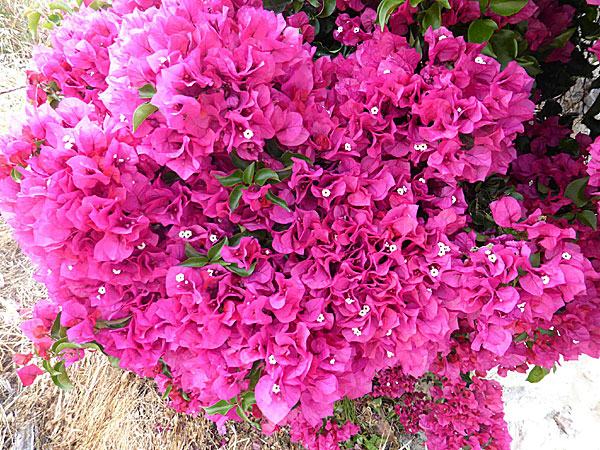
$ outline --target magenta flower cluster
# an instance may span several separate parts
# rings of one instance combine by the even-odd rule
[[[0,139],[0,208],[20,244],[38,267],[36,278],[46,285],[52,301],[40,303],[24,328],[42,358],[53,342],[47,335],[58,310],[71,342],[96,342],[124,368],[155,379],[176,409],[194,414],[211,405],[253,391],[257,402],[252,412],[265,433],[290,423],[293,438],[312,448],[332,448],[358,431],[354,425],[321,420],[333,415],[335,401],[370,394],[375,373],[400,366],[402,377],[418,377],[431,370],[449,382],[432,394],[447,400],[412,422],[428,433],[431,449],[460,448],[455,434],[468,433],[472,449],[492,438],[497,449],[509,449],[497,384],[476,377],[470,389],[460,384],[461,374],[492,369],[524,371],[530,363],[550,368],[562,355],[569,360],[583,353],[600,357],[598,234],[586,226],[548,218],[570,202],[563,192],[570,181],[590,173],[589,193],[600,190],[598,147],[591,146],[592,163],[563,154],[547,157],[546,150],[571,133],[556,122],[533,123],[532,78],[513,61],[502,71],[500,64],[443,27],[425,32],[426,50],[422,56],[401,36],[412,17],[408,1],[391,18],[389,31],[376,27],[373,9],[341,4],[362,12],[358,15],[339,14],[333,36],[345,45],[358,45],[350,56],[315,58],[314,31],[303,13],[286,18],[264,10],[257,0],[165,0],[161,2],[116,0],[110,10],[83,9],[52,34],[52,47],[36,49],[37,71],[30,73],[28,118]],[[489,205],[498,230],[483,243],[472,229],[464,187],[507,172],[523,200],[504,196]],[[522,14],[549,31],[532,33],[530,45],[542,45],[557,34],[548,11],[535,5]],[[513,141],[522,132],[532,140],[532,153],[518,155]],[[542,201],[534,183],[549,185],[549,177],[564,183]],[[241,420],[235,407],[215,421]],[[39,373],[28,365],[21,374],[28,383]],[[123,328],[98,326],[123,318]],[[140,107],[152,105],[146,118],[139,120]],[[455,10],[469,17],[469,1]],[[590,141],[581,135],[577,142],[584,152]],[[203,264],[181,264],[191,256]],[[572,12],[563,6],[564,24]],[[461,426],[452,419],[467,414]]]

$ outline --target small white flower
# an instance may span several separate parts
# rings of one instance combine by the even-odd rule
[[[122,122],[126,122],[126,117],[125,115],[121,113],[119,117],[119,121]]]
[[[569,260],[571,259],[571,254],[567,252],[563,252],[561,256],[562,256],[562,259]]]
[[[184,238],[187,239],[191,238],[192,236],[192,232],[191,230],[188,230],[184,231]]]
[[[438,257],[439,255],[440,257],[445,255],[446,251],[445,253],[444,249],[440,249],[438,253]]]
[[[427,291],[431,293],[432,293],[432,288],[426,288]]]
[[[274,356],[272,355],[270,355],[268,359],[268,362],[273,365],[277,363],[277,362]]]
[[[360,28],[359,27],[355,27],[353,30],[354,33],[358,33],[360,32]]]
[[[361,336],[362,334],[361,330],[357,328],[352,328],[353,333],[357,336]]]
[[[243,133],[244,138],[247,139],[252,139],[252,138],[254,135],[253,131],[249,129],[246,129]]]
[[[461,107],[457,107],[457,112],[460,112],[458,113],[462,112],[462,108]]]
[[[207,269],[207,272],[211,278],[214,274],[214,270],[212,269]]]
[[[430,268],[430,273],[431,277],[435,278],[436,277],[439,275],[439,272],[437,268],[433,267]]]
[[[323,189],[321,193],[324,198],[328,198],[331,194],[331,192],[330,190],[325,188],[326,189]]]
[[[379,113],[379,108],[377,106],[373,106],[370,110],[371,114],[376,115]]]
[[[426,180],[422,177],[417,180],[422,183],[426,183]]]
[[[386,336],[390,336],[392,334],[392,330],[390,328],[386,334]]]
[[[113,273],[116,275],[120,274],[122,271],[119,269],[112,269]]]
[[[212,234],[209,236],[209,240],[213,243],[217,242],[218,241],[218,237],[214,234]]]
[[[391,73],[391,70],[389,69],[385,69],[383,72],[383,74],[387,74]]]
[[[276,384],[273,384],[272,391],[273,393],[278,394],[280,391],[280,386]]]
[[[334,365],[336,361],[333,357],[332,359],[330,359],[329,363],[332,365]]]
[[[485,65],[486,63],[484,59],[480,56],[479,56],[475,58],[475,62],[478,64],[480,64]]]
[[[368,313],[368,311],[364,309],[361,309],[358,314],[359,314],[360,317],[363,317],[367,315]]]
[[[487,250],[484,252],[486,255],[490,255],[492,252],[489,250]]]
[[[338,234],[334,234],[333,237],[335,242],[336,241],[338,240]]]
[[[68,268],[69,271],[72,271],[73,270],[73,266],[71,265],[69,265]]]
[[[177,274],[175,278],[177,282],[183,282],[185,278],[185,277],[183,273],[178,273],[180,274]]]
[[[342,33],[344,30],[342,26],[339,26],[337,29],[338,33]]]
[[[579,344],[581,342],[577,340],[573,340],[574,345],[575,344]]]
[[[455,204],[457,200],[458,199],[454,196],[451,197],[452,204]]]
[[[178,233],[179,238],[184,238],[185,236],[185,230],[183,230]]]
[[[403,187],[399,187],[396,192],[400,195],[403,195],[408,192],[406,191],[408,190],[406,186],[401,186]]]
[[[100,294],[105,294],[106,292],[106,288],[104,286],[100,286],[102,287],[99,287],[98,292]]]
[[[146,245],[147,244],[143,243],[137,246],[137,248],[141,250],[145,249]]]
[[[474,247],[471,247],[470,251],[472,252],[476,252],[478,251],[478,247],[476,246],[472,246]]]
[[[389,247],[389,251],[391,252],[395,252],[397,250],[397,246],[395,244],[391,244]]]
[[[497,256],[493,254],[489,254],[491,255],[488,255],[488,258],[490,262],[495,263],[497,260]]]
[[[72,149],[73,147],[73,143],[69,142],[68,142],[64,144],[64,147],[67,149]]]
[[[545,275],[541,277],[542,282],[545,286],[546,285],[550,282],[550,280],[549,276]]]
[[[264,253],[266,254],[264,255],[269,255],[270,254],[270,250],[269,249],[265,249]]]
[[[325,319],[324,315],[322,314],[321,314],[317,317],[316,321],[320,323],[324,321]]]
[[[438,39],[440,41],[445,39],[448,37],[445,35],[440,35]]]
[[[386,350],[386,354],[388,358],[390,358],[394,357],[394,353],[388,350],[387,352]]]
[[[352,149],[352,147],[350,143],[345,143],[344,147],[346,151],[351,151]]]
[[[352,304],[355,300],[353,298],[349,297],[348,296],[345,300],[345,301],[348,305]]]
[[[532,186],[534,182],[534,180],[530,180],[528,183],[529,186]]]

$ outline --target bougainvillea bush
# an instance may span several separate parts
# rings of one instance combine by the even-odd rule
[[[597,6],[557,0],[426,1],[298,0],[115,0],[111,5],[98,0],[71,8],[61,2],[59,12],[34,12],[33,26],[44,16],[53,28],[50,47],[35,49],[36,71],[28,72],[28,117],[0,140],[0,209],[49,292],[49,299],[38,302],[22,329],[34,342],[34,353],[15,356],[24,385],[46,370],[59,387],[72,388],[65,369],[89,351],[105,352],[115,365],[155,380],[168,402],[179,411],[196,414],[203,410],[222,427],[226,420],[247,420],[267,434],[289,424],[292,438],[310,448],[331,449],[358,432],[360,424],[347,422],[338,405],[368,395],[395,400],[396,418],[408,432],[426,431],[429,449],[509,449],[510,438],[503,418],[500,385],[485,377],[489,370],[529,372],[529,381],[539,381],[561,359],[600,355],[600,235],[595,228],[600,180],[599,101],[580,116],[562,109],[596,68]],[[432,388],[424,392],[418,385],[425,378]]]

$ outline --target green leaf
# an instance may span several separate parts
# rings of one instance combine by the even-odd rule
[[[59,374],[61,372],[59,372],[52,367],[49,360],[43,360],[42,364],[42,368],[48,372],[51,376],[55,376]]]
[[[254,272],[257,262],[258,261],[255,261],[248,270],[241,268],[235,264],[231,264],[225,267],[229,270],[237,275],[242,277],[246,277],[250,276]]]
[[[206,256],[202,254],[197,252],[194,248],[191,243],[187,242],[185,244],[185,253],[188,258],[197,257],[206,257]]]
[[[391,15],[397,8],[405,2],[405,0],[383,0],[379,5],[377,9],[377,24],[383,29],[388,22]]]
[[[242,398],[241,404],[242,408],[244,411],[248,411],[251,409],[252,405],[256,403],[255,395],[255,391],[247,391]]]
[[[61,0],[55,0],[49,4],[50,9],[58,9],[66,12],[70,14],[72,14],[73,11],[70,6],[63,1]]]
[[[425,11],[421,19],[422,30],[423,34],[431,27],[435,30],[441,26],[441,5],[436,2],[429,8]]]
[[[240,158],[235,149],[234,148],[230,154],[230,158],[234,166],[244,170],[249,166],[251,162]]]
[[[536,383],[542,380],[550,371],[547,369],[543,367],[539,366],[536,365],[529,373],[526,380],[532,383]]]
[[[265,198],[274,204],[279,206],[283,208],[289,212],[291,210],[290,209],[285,201],[281,198],[275,195],[271,192],[270,188],[266,194],[265,193]]]
[[[474,43],[482,43],[486,42],[490,39],[494,32],[494,31],[498,29],[498,25],[494,21],[490,19],[475,19],[470,25],[468,29],[468,41]]]
[[[517,63],[527,71],[528,75],[534,78],[540,74],[544,72],[540,67],[538,60],[534,56],[530,55],[526,55],[516,59]]]
[[[243,182],[248,185],[252,184],[252,182],[254,175],[256,166],[256,162],[253,162],[244,170],[242,178]]]
[[[517,13],[525,7],[529,0],[491,0],[489,6],[492,11],[497,14],[503,16],[510,16]]]
[[[229,187],[234,186],[242,182],[242,177],[243,173],[240,169],[236,169],[234,172],[227,176],[223,176],[215,175],[220,184],[225,187]]]
[[[236,408],[236,412],[238,416],[239,417],[245,421],[249,423],[253,423],[252,422],[244,411],[240,406],[237,406]]]
[[[221,257],[221,250],[225,244],[226,246],[228,242],[228,240],[227,236],[225,238],[221,240],[210,248],[207,253],[207,256],[210,261],[214,261],[220,259]]]
[[[48,20],[56,25],[60,25],[61,22],[63,18],[62,14],[58,13],[55,13],[47,15],[47,18]]]
[[[563,32],[551,41],[549,45],[550,48],[564,48],[567,43],[573,35],[575,31],[575,27],[571,28],[570,28]]]
[[[120,358],[115,357],[111,355],[106,355],[109,362],[111,366],[115,368],[119,368],[120,360]]]
[[[14,167],[11,171],[10,175],[13,180],[17,183],[20,183],[22,179],[22,174],[15,168]]]
[[[126,317],[107,321],[100,319],[96,320],[96,328],[99,329],[109,328],[110,329],[120,329],[126,327],[130,322],[133,316],[131,315]]]
[[[237,185],[232,191],[229,198],[229,202],[230,210],[233,212],[238,206],[243,193],[242,191],[248,187]]]
[[[146,102],[139,105],[134,112],[133,117],[133,131],[135,132],[138,128],[150,115],[158,110],[158,108],[150,103]]]
[[[436,0],[437,2],[441,4],[441,6],[447,9],[451,9],[451,7],[449,1],[450,0]]]
[[[276,13],[276,14],[281,13],[285,10],[288,5],[292,3],[292,0],[263,0],[263,5],[264,9],[272,11]]]
[[[295,158],[300,159],[305,161],[309,164],[314,167],[313,163],[308,156],[296,153],[290,152],[286,152],[282,155],[281,160],[286,166],[290,167],[294,164],[292,158]]]
[[[171,392],[173,388],[173,385],[168,385],[165,390],[164,394],[160,397],[164,400],[168,397]]]
[[[181,263],[179,266],[186,267],[202,267],[208,264],[209,262],[208,258],[207,257],[203,255],[204,256],[193,257],[189,258]]]
[[[101,345],[96,342],[91,342],[87,343],[81,344],[81,346],[89,349],[98,351],[103,352],[103,349]]]
[[[140,98],[149,99],[153,97],[156,93],[156,90],[153,85],[148,83],[139,88],[138,89],[139,94]]]
[[[525,340],[528,338],[528,334],[527,332],[523,332],[515,336],[513,340],[516,342],[520,342]]]
[[[277,171],[276,173],[280,182],[290,177],[292,173],[292,169],[291,168],[287,168]]]
[[[584,177],[573,181],[565,188],[564,195],[565,197],[570,199],[574,202],[577,207],[582,207],[588,203],[588,199],[585,194],[585,190],[589,181],[589,177]]]
[[[182,390],[184,389],[180,389],[180,391],[181,395],[184,400],[189,401],[191,400],[188,394],[184,391]]]
[[[209,407],[203,407],[207,415],[215,415],[217,414],[222,415],[226,415],[235,405],[231,404],[226,400],[221,400],[213,405]]]
[[[255,178],[255,183],[260,186],[264,186],[268,180],[273,180],[280,181],[279,178],[278,173],[272,170],[267,168],[263,168],[258,171]]]
[[[423,0],[409,0],[410,5],[413,7],[415,7],[419,5]]]
[[[317,18],[325,18],[331,16],[335,10],[336,6],[336,0],[322,0],[323,2],[323,6],[321,10],[317,16]]]
[[[488,44],[491,48],[497,61],[504,67],[511,61],[515,60],[518,55],[518,49],[517,36],[515,32],[510,30],[503,29],[494,33]]]
[[[52,381],[60,388],[67,391],[72,390],[73,386],[66,372],[65,365],[64,361],[59,361],[54,367],[55,372],[58,372],[54,375],[52,375]]]
[[[66,334],[62,336],[60,331],[62,327],[61,328],[60,322],[61,312],[59,312],[56,317],[53,323],[50,331],[50,335],[53,339],[58,340],[62,338],[66,337]]]
[[[34,36],[35,37],[37,37],[38,27],[39,22],[41,17],[41,13],[37,11],[34,11],[29,14],[27,18],[28,22],[28,26],[30,31]]]
[[[581,224],[591,227],[595,231],[597,231],[597,218],[596,214],[592,211],[588,210],[582,210],[575,216]]]
[[[529,258],[531,266],[535,268],[541,267],[540,266],[540,253],[538,252],[539,253],[530,254]]]

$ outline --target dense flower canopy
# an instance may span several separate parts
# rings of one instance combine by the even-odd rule
[[[228,399],[254,396],[256,404],[249,411],[267,433],[279,425],[292,424],[292,436],[313,447],[327,448],[357,432],[354,426],[327,422],[323,436],[305,434],[333,415],[335,401],[370,394],[376,373],[395,368],[389,377],[406,380],[432,372],[448,383],[431,394],[455,402],[424,415],[419,424],[430,436],[430,449],[461,448],[465,441],[441,437],[456,411],[488,402],[478,421],[466,427],[472,449],[493,439],[497,448],[508,449],[509,438],[503,422],[497,384],[473,377],[474,391],[461,386],[461,374],[492,369],[524,371],[529,363],[549,368],[562,356],[571,360],[583,352],[598,358],[600,339],[598,235],[581,216],[560,216],[573,203],[573,181],[584,179],[575,204],[594,215],[585,203],[600,187],[598,148],[586,134],[571,139],[578,153],[551,152],[573,133],[554,116],[534,119],[534,80],[517,61],[500,62],[481,44],[468,42],[446,28],[481,17],[477,2],[451,1],[440,28],[428,28],[418,49],[405,35],[418,9],[407,2],[391,15],[388,28],[378,27],[373,5],[340,1],[332,38],[353,52],[321,57],[311,42],[319,35],[304,12],[286,16],[265,10],[259,1],[226,0],[142,2],[119,0],[108,9],[81,8],[52,33],[52,47],[36,50],[37,72],[30,73],[28,118],[0,140],[0,207],[22,247],[38,267],[37,278],[47,285],[51,301],[39,303],[24,329],[43,358],[54,343],[48,333],[58,312],[70,342],[96,343],[123,368],[154,378],[177,410],[194,413]],[[508,17],[483,11],[501,26],[530,21],[524,38],[533,52],[553,41],[574,15],[574,8],[541,0]],[[548,51],[545,62],[568,60],[573,49],[568,45]],[[214,420],[243,419],[236,407],[212,416]],[[21,377],[29,383],[39,372],[27,365]],[[515,143],[527,139],[527,152]]]

